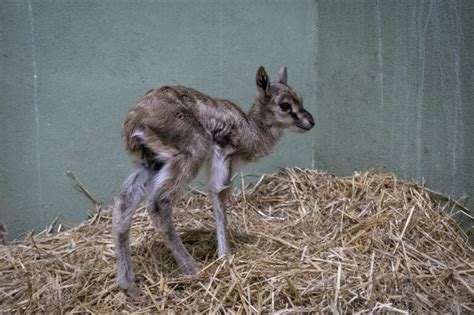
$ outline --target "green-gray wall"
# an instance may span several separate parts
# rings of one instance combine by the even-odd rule
[[[92,194],[108,204],[131,168],[120,137],[121,124],[126,112],[147,89],[165,84],[182,84],[196,88],[212,96],[225,97],[248,109],[255,94],[254,77],[257,67],[263,65],[274,75],[281,65],[288,65],[290,83],[304,95],[306,108],[315,115],[317,125],[309,134],[287,134],[270,157],[242,171],[247,172],[269,172],[280,166],[316,167],[344,175],[373,167],[393,172],[404,178],[424,178],[429,186],[457,198],[474,194],[474,136],[469,127],[474,122],[473,85],[474,1],[250,1],[162,1],[154,0],[128,1],[120,0],[90,1],[0,0],[0,223],[6,224],[13,238],[30,229],[41,229],[59,214],[66,222],[81,222],[91,207],[90,201],[77,191],[66,172],[72,170]]]

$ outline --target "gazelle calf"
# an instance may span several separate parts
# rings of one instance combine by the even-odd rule
[[[145,200],[149,214],[155,227],[162,232],[167,245],[177,261],[187,273],[193,274],[199,271],[198,265],[185,248],[172,223],[172,209],[180,195],[204,164],[208,167],[210,177],[209,188],[216,220],[216,231],[219,257],[229,252],[226,224],[225,202],[230,190],[230,181],[235,163],[253,161],[269,154],[285,129],[301,132],[309,131],[315,124],[312,115],[304,109],[302,99],[297,92],[287,85],[287,72],[285,66],[280,70],[275,82],[271,84],[264,68],[260,67],[255,75],[258,94],[248,114],[244,113],[238,106],[227,100],[212,98],[193,89],[181,86],[166,86],[150,91],[127,113],[123,128],[123,136],[126,146],[136,165],[136,169],[125,181],[116,199],[113,214],[113,231],[117,263],[117,279],[120,286],[131,294],[135,291],[134,276],[132,269],[129,236],[133,213],[141,201]]]

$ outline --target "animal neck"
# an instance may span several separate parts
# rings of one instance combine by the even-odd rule
[[[245,154],[247,160],[254,160],[270,154],[274,146],[281,136],[283,132],[281,129],[273,125],[272,113],[257,99],[247,115],[248,125],[248,130],[246,139]]]

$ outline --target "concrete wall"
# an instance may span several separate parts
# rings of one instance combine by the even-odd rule
[[[254,75],[258,65],[264,65],[274,75],[282,64],[289,67],[289,82],[304,95],[306,108],[315,114],[317,125],[311,133],[304,135],[288,134],[275,150],[274,155],[244,170],[248,172],[269,172],[280,166],[295,165],[325,169],[340,174],[350,174],[354,169],[381,168],[407,178],[425,178],[429,186],[457,197],[474,194],[473,168],[474,140],[470,126],[474,121],[473,52],[474,2],[468,1],[216,1],[160,1],[156,0],[124,1],[1,0],[0,6],[0,223],[6,223],[12,237],[30,229],[41,229],[59,214],[66,222],[78,222],[84,219],[92,203],[75,189],[66,172],[72,170],[95,197],[108,204],[131,168],[120,138],[121,123],[126,112],[147,89],[165,84],[183,84],[199,89],[210,95],[228,98],[248,109],[255,94]]]
[[[361,170],[373,167],[393,172],[402,177],[424,180],[428,186],[458,198],[474,195],[474,133],[472,129],[474,115],[474,1],[381,1],[320,1],[318,6],[317,69],[317,115],[320,121],[319,128],[315,134],[316,142],[315,158],[318,166],[342,174],[348,174],[355,169]],[[472,209],[474,204],[471,200],[467,205]],[[472,225],[472,221],[466,221],[466,225]]]

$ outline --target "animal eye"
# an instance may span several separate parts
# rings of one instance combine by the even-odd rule
[[[287,112],[291,110],[291,105],[289,103],[285,102],[279,104],[280,108],[283,112]]]

